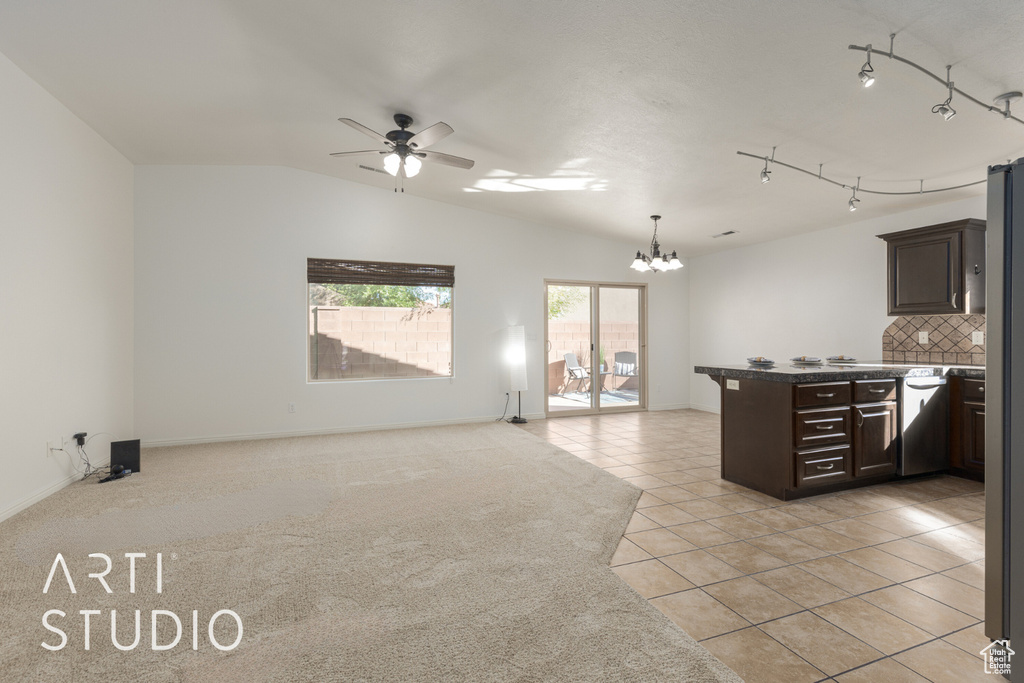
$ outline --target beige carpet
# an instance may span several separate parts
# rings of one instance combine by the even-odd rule
[[[0,524],[0,681],[573,681],[739,681],[736,676],[618,579],[607,566],[640,491],[515,427],[497,423],[143,450],[143,474],[109,483],[79,482]],[[224,608],[236,612],[245,630],[238,648],[224,653],[212,646],[206,629],[211,616]],[[151,610],[170,610],[183,622],[181,641],[172,650],[152,651]],[[127,646],[134,640],[134,610],[141,610],[141,638],[137,648],[122,653],[111,644],[110,609],[117,609],[117,642]],[[42,592],[58,551],[65,556],[77,593],[72,594],[59,566],[48,594]],[[234,641],[238,630],[230,617],[218,618],[213,636],[225,647]],[[40,644],[60,645],[61,636],[42,627],[43,613],[62,609],[49,622],[67,633],[67,646],[51,653]],[[172,617],[157,615],[157,644],[168,644],[176,637]],[[106,579],[112,594],[88,574],[103,571],[105,563],[88,553],[107,553],[114,563]],[[90,618],[91,650],[85,651],[81,610],[101,610]],[[136,561],[135,594],[129,592],[128,552],[147,553]],[[192,610],[199,610],[198,651],[193,651]],[[156,593],[156,553],[162,553],[162,593]]]

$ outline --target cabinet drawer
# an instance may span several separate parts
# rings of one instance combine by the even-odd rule
[[[896,399],[896,379],[884,379],[882,380],[858,380],[853,382],[853,402],[857,403],[887,401]]]
[[[821,485],[849,480],[851,476],[851,450],[849,446],[835,446],[831,447],[795,453],[795,487],[803,487]]]
[[[847,405],[840,408],[795,411],[794,416],[794,445],[798,448],[803,448],[832,443],[848,442],[850,438],[850,409]]]
[[[982,402],[984,402],[985,381],[981,380],[964,379],[963,384],[964,400]]]
[[[802,384],[795,385],[794,405],[798,408],[817,406],[842,405],[850,403],[851,394],[849,382],[834,382],[830,383]]]

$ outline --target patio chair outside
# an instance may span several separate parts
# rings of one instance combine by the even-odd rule
[[[564,354],[566,368],[569,373],[569,379],[566,383],[565,391],[561,394],[564,395],[568,391],[569,387],[573,381],[578,381],[577,391],[582,391],[584,382],[589,379],[589,374],[587,370],[580,365],[575,354],[570,352]]]
[[[627,351],[615,352],[614,359],[614,377],[637,377],[639,373],[638,374],[637,356],[636,352]]]

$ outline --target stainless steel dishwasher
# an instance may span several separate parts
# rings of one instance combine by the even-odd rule
[[[901,424],[901,447],[897,475],[913,475],[949,469],[949,388],[945,377],[927,376],[923,377],[906,377],[902,379]]]

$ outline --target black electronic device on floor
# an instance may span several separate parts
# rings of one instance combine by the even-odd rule
[[[140,439],[128,440],[111,442],[110,466],[112,473],[116,466],[121,465],[124,470],[136,474],[140,472]]]

